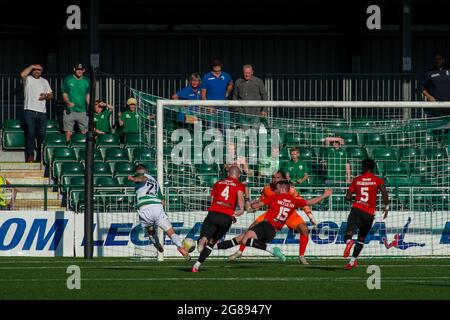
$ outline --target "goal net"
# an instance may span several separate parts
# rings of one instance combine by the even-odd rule
[[[176,231],[182,237],[197,239],[210,202],[210,189],[215,182],[226,176],[230,164],[238,165],[243,173],[241,180],[248,188],[251,200],[257,200],[263,187],[271,183],[272,175],[279,170],[290,175],[296,189],[305,198],[310,198],[321,194],[325,188],[333,188],[333,197],[311,208],[318,225],[313,226],[303,211],[299,210],[310,231],[306,257],[328,257],[341,256],[344,246],[344,234],[351,203],[345,201],[345,193],[352,178],[360,174],[362,159],[369,158],[376,160],[376,173],[384,179],[390,195],[390,212],[386,221],[381,218],[381,194],[373,227],[366,241],[362,256],[448,256],[450,243],[450,137],[448,116],[428,117],[430,108],[448,108],[450,104],[411,102],[321,102],[267,101],[263,102],[237,101],[197,101],[165,100],[133,89],[138,106],[143,147],[152,151],[152,157],[143,159],[162,186],[166,200],[166,210]],[[273,241],[288,256],[297,257],[299,253],[299,233],[284,226]],[[245,231],[260,213],[246,213],[233,224],[226,237],[231,238]],[[174,245],[165,237],[165,257],[180,257]],[[265,252],[248,248],[243,257],[268,257]],[[227,257],[236,249],[215,250],[212,256]],[[291,161],[291,154],[298,150],[299,161]],[[145,248],[140,247],[139,255],[145,256]]]

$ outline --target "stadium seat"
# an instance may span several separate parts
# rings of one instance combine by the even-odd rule
[[[72,148],[64,147],[60,147],[62,148],[57,148],[53,149],[51,160],[52,165],[56,162],[73,162],[77,160],[76,157],[74,150]]]
[[[362,147],[347,147],[346,149],[348,157],[351,159],[359,159],[361,160],[369,157],[368,156],[366,149]]]
[[[282,148],[280,151],[280,156],[279,154],[280,161],[286,161],[290,160],[290,157],[289,148]]]
[[[211,187],[215,184],[214,183],[218,181],[219,179],[217,175],[199,175],[198,178],[200,185],[204,187]]]
[[[94,186],[97,187],[117,187],[119,184],[117,179],[110,176],[94,176]]]
[[[155,161],[156,157],[156,153],[155,149],[151,148],[136,148],[135,150],[134,148],[132,160],[135,164],[138,163],[151,161]]]
[[[299,148],[300,152],[300,159],[304,161],[313,161],[317,159],[317,156],[315,150],[312,148],[301,147]]]
[[[69,162],[63,161],[54,161],[52,169],[53,169],[52,173],[52,177],[58,182],[62,174],[63,167],[64,163],[68,169],[65,170],[78,170],[74,175],[82,175],[84,172],[84,167],[80,164],[77,162],[73,161]],[[78,167],[81,166],[81,169]]]
[[[398,149],[398,156],[400,160],[403,160],[411,158],[417,158],[419,157],[421,153],[419,148],[411,147],[401,147],[399,148]]]
[[[126,134],[125,135],[124,142],[124,146],[125,148],[142,147],[148,145],[147,139],[144,136],[144,135],[137,133],[128,133]]]
[[[345,142],[345,146],[358,146],[358,134],[356,133],[340,133],[335,136],[341,137]]]
[[[16,130],[14,131],[3,131],[2,136],[2,148],[5,150],[20,150],[25,149],[25,133],[22,131]]]
[[[118,175],[114,177],[117,179],[117,180],[120,186],[129,187],[135,187],[135,183],[129,180],[128,179],[128,175]]]
[[[325,140],[329,135],[325,133],[317,132],[312,132],[307,134],[307,139],[309,143],[308,145],[315,146],[324,146],[325,144]],[[306,145],[304,144],[306,143],[302,144],[300,145]]]
[[[408,169],[404,163],[386,162],[385,162],[381,169],[383,175],[388,176],[392,176],[399,177],[403,176],[403,177],[408,175]]]
[[[125,149],[115,148],[107,148],[105,152],[105,162],[113,161],[116,162],[129,162],[129,157],[127,152]]]
[[[119,148],[121,146],[120,143],[119,136],[116,134],[101,134],[97,136],[97,147],[100,148],[111,148],[115,147]]]
[[[93,171],[94,176],[107,176],[111,177],[112,175],[112,171],[109,163],[105,162],[94,162]]]
[[[386,185],[389,187],[407,187],[420,185],[421,181],[420,177],[416,176],[406,177],[408,176],[387,176],[386,179]]]
[[[48,133],[50,134],[46,134],[44,142],[44,162],[46,163],[50,163],[52,159],[53,151],[56,147],[57,148],[67,147],[67,141],[65,135],[64,135],[57,133]]]
[[[194,166],[197,174],[202,174],[202,175],[206,174],[213,175],[218,175],[219,171],[219,168],[217,164],[199,164]]]
[[[85,161],[86,153],[86,149],[81,149],[73,148],[75,149],[73,150],[78,152],[77,157],[78,161],[82,163],[86,162]],[[94,162],[103,162],[103,157],[101,151],[98,149],[94,149]]]
[[[70,195],[71,191],[78,190],[84,190],[85,182],[85,180],[84,176],[73,176],[71,177],[65,177],[62,179],[63,185],[63,192],[64,192]]]
[[[296,133],[288,132],[290,133],[286,133],[285,140],[285,146],[291,147],[293,146],[297,146],[306,145],[307,143],[307,141],[304,134],[302,133]]]
[[[59,177],[79,176],[84,174],[84,167],[81,163],[75,162],[63,162],[61,166],[60,173]]]
[[[397,157],[394,149],[390,148],[376,148],[372,150],[372,156],[374,160],[386,162],[391,161],[396,161]]]
[[[47,133],[59,133],[60,131],[58,121],[54,119],[49,119],[48,121],[47,119],[46,132]]]
[[[83,191],[71,191],[70,194],[69,206],[72,210],[77,211],[81,211],[82,207],[84,207],[85,199],[85,192]]]
[[[364,133],[362,137],[363,137],[363,145],[367,147],[367,146],[382,147],[386,147],[386,140],[383,134],[377,133],[371,132],[373,133]]]
[[[2,131],[22,131],[23,129],[22,130],[21,120],[17,119],[10,119],[8,120],[4,120],[2,126]]]
[[[113,172],[115,177],[120,176],[124,176],[133,175],[135,171],[135,166],[133,163],[125,162],[113,162],[111,164],[113,168]]]
[[[437,160],[446,159],[447,157],[447,153],[445,149],[441,148],[427,148],[423,150],[422,151],[423,156],[424,154],[425,159],[430,160]]]
[[[73,133],[70,140],[70,145],[73,147],[81,147],[85,148],[86,144],[86,136],[85,134],[77,133]]]

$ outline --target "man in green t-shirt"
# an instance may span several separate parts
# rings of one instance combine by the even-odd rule
[[[326,177],[325,184],[332,184],[343,185],[351,183],[351,170],[349,161],[347,155],[346,150],[340,147],[344,144],[344,139],[337,137],[329,137],[325,139],[326,148],[327,147],[325,156],[326,172]]]
[[[111,130],[110,125],[110,117],[111,115],[113,110],[113,106],[111,104],[107,104],[104,102],[100,100],[96,100],[95,105],[94,124],[95,122],[95,131],[97,134],[101,134],[110,133]]]
[[[119,120],[119,125],[122,129],[122,133],[124,134],[129,133],[137,133],[139,132],[138,123],[139,116],[137,112],[136,111],[136,107],[137,101],[133,98],[129,98],[127,101],[128,109],[122,113],[123,112],[119,112],[118,115]]]
[[[74,73],[66,77],[62,87],[63,99],[66,104],[66,108],[63,115],[63,128],[66,134],[66,139],[69,141],[76,123],[83,134],[87,132],[88,128],[88,117],[86,113],[87,108],[86,108],[90,98],[90,80],[84,77],[85,69],[81,63],[74,66]]]
[[[300,150],[296,147],[292,147],[290,151],[291,160],[284,163],[283,162],[282,171],[286,176],[287,180],[289,180],[295,185],[300,185],[307,181],[309,177],[308,175],[309,169],[305,162],[300,160]]]

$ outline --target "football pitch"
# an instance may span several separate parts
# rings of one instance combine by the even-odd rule
[[[289,260],[285,263],[273,260],[242,260],[232,263],[222,260],[207,260],[199,273],[191,273],[191,262],[178,260],[156,261],[136,261],[126,258],[96,258],[90,261],[71,258],[49,258],[1,257],[0,262],[0,299],[183,299],[197,300],[222,299],[244,300],[261,299],[265,300],[274,299],[399,299],[450,299],[450,259],[360,259],[358,268],[351,271],[343,270],[344,260],[310,260],[311,265],[305,266],[299,265],[296,260]],[[370,275],[366,272],[369,265],[378,265],[381,270],[381,290],[368,290],[367,280]],[[67,289],[67,268],[72,265],[80,266],[81,288],[72,290]]]

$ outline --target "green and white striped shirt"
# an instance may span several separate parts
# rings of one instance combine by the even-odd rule
[[[162,200],[163,198],[160,187],[158,183],[155,178],[147,174],[143,174],[148,178],[147,181],[139,183],[136,186],[137,204],[138,208],[145,205],[156,204],[162,204]]]

